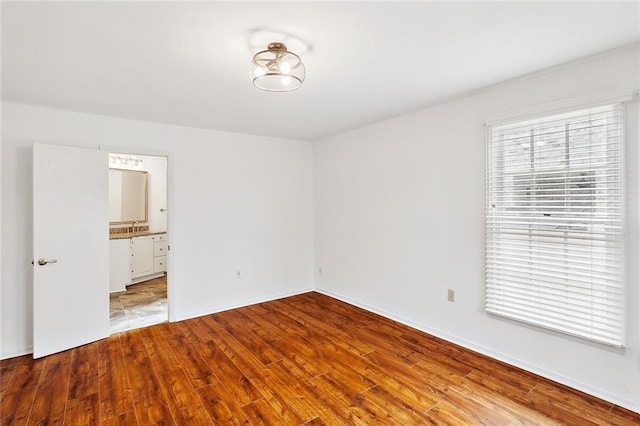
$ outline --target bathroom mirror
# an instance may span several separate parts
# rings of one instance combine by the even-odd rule
[[[109,171],[109,218],[110,224],[118,224],[138,222],[143,223],[148,221],[148,172],[110,168]]]

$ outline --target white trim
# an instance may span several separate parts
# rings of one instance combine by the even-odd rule
[[[33,347],[34,346],[30,345],[22,348],[15,348],[6,352],[2,352],[0,356],[0,360],[31,354],[33,353]]]
[[[622,399],[608,392],[581,382],[576,381],[572,379],[557,373],[526,362],[467,340],[441,331],[425,325],[405,318],[367,304],[365,304],[324,289],[316,288],[315,291],[374,313],[434,336],[487,356],[533,373],[548,379],[581,391],[635,412],[640,413],[640,401]]]
[[[155,273],[148,275],[147,275],[133,279],[132,279],[130,283],[125,285],[125,289],[126,291],[126,286],[137,284],[143,282],[157,278],[163,277],[165,274],[165,272],[157,272],[159,273]]]
[[[622,177],[621,182],[622,206],[622,239],[623,255],[620,259],[622,271],[622,312],[623,316],[622,329],[622,338],[623,343],[622,348],[626,350],[629,346],[627,342],[629,342],[629,327],[630,311],[628,302],[629,290],[631,283],[628,279],[628,252],[634,252],[629,243],[629,239],[627,235],[629,229],[628,225],[630,213],[629,208],[629,198],[634,196],[627,193],[628,185],[627,180],[628,144],[632,142],[627,139],[628,135],[628,127],[630,123],[628,119],[628,106],[624,103],[621,105],[623,125],[621,132],[622,144],[621,148],[623,161],[622,160],[620,175]],[[639,91],[633,92],[637,99]]]
[[[489,114],[485,120],[485,126],[513,121],[524,120],[538,116],[545,115],[550,115],[567,111],[603,105],[633,101],[638,98],[639,92],[637,89],[621,89],[619,90],[609,91],[582,97],[567,99],[559,101],[521,109]]]
[[[303,289],[297,290],[290,292],[273,295],[262,298],[253,299],[248,301],[235,304],[224,305],[200,310],[188,312],[183,314],[177,315],[175,319],[170,320],[170,322],[176,322],[208,315],[257,304],[277,300],[310,292],[315,291],[314,287],[308,287]]]

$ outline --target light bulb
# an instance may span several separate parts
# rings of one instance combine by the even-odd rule
[[[281,73],[287,74],[290,72],[291,68],[290,64],[286,62],[282,62],[281,64],[280,62],[279,68]]]
[[[264,68],[260,67],[256,67],[254,71],[254,76],[257,77],[264,76],[262,75],[266,74],[266,70]]]

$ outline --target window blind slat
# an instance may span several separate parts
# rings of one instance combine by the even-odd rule
[[[591,315],[573,316],[573,320],[567,321],[563,311],[555,310],[545,306],[544,308],[534,305],[519,304],[517,305],[514,304],[510,306],[509,305],[507,310],[515,313],[522,310],[522,314],[534,319],[538,316],[537,313],[544,312],[547,321],[550,323],[556,322],[558,327],[562,327],[564,329],[584,329],[597,330],[604,333],[609,333],[614,325],[608,321],[594,321],[587,324],[582,320],[585,318],[596,319],[596,317]]]
[[[614,346],[624,346],[623,277],[623,154],[623,104],[614,104],[506,124],[497,123],[488,126],[487,138],[486,249],[486,312]]]
[[[551,318],[547,320],[541,320],[539,315],[529,315],[522,313],[517,309],[511,310],[506,310],[498,312],[488,308],[487,311],[494,314],[535,325],[540,327],[562,332],[569,335],[584,338],[585,334],[592,336],[588,340],[593,340],[613,346],[619,346],[618,342],[623,339],[623,335],[609,329],[602,330],[593,328],[589,328],[583,325],[571,326],[562,320],[558,320]]]
[[[492,296],[498,299],[503,298],[505,299],[504,303],[510,303],[516,305],[526,301],[540,308],[548,306],[561,306],[563,311],[575,311],[592,314],[598,311],[606,313],[607,315],[616,314],[618,300],[615,298],[611,298],[598,302],[593,302],[600,296],[594,293],[578,298],[571,298],[566,296],[567,292],[561,293],[555,293],[552,291],[543,291],[539,289],[529,291],[520,287],[514,287],[507,290],[492,290]],[[571,301],[570,308],[565,307],[567,299]],[[607,322],[611,322],[604,317]],[[597,311],[592,310],[597,308]]]
[[[606,283],[598,282],[582,282],[574,280],[569,281],[545,278],[537,279],[535,285],[531,284],[531,275],[521,275],[510,273],[499,273],[488,271],[488,278],[487,291],[491,290],[497,293],[504,289],[513,290],[511,289],[533,290],[540,292],[556,292],[563,295],[563,297],[580,299],[584,297],[591,297],[595,295],[602,299],[602,303],[607,303],[607,300],[618,300],[619,294],[609,289]]]
[[[581,231],[575,228],[571,230],[571,236],[562,236],[565,232],[561,230],[543,230],[538,230],[535,235],[531,235],[531,230],[520,228],[503,226],[503,232],[498,236],[496,238],[534,237],[552,239],[570,238],[576,240],[575,245],[578,240],[584,240],[585,244],[600,242],[606,242],[610,240],[610,234],[608,233],[591,231]]]
[[[577,245],[569,256],[563,248],[562,242],[557,242],[557,244],[550,244],[540,245],[540,247],[535,253],[538,257],[545,258],[555,258],[560,255],[566,256],[567,261],[572,261],[577,262],[595,264],[593,265],[603,264],[615,266],[622,263],[620,259],[603,260],[598,257],[594,258],[593,253],[596,252],[601,254],[606,251],[591,246],[577,247]],[[512,241],[504,240],[498,243],[493,242],[493,245],[487,245],[487,250],[493,250],[500,251],[503,247],[511,253],[516,254],[524,254],[531,255],[531,251],[528,250],[528,241],[516,240]]]
[[[494,261],[487,262],[489,267],[499,268],[503,266],[511,266],[520,269],[527,268],[530,264],[535,264],[536,268],[543,267],[548,271],[563,273],[569,266],[574,271],[576,276],[580,276],[590,278],[606,278],[612,275],[617,279],[617,272],[611,273],[616,270],[611,269],[608,264],[600,264],[600,265],[567,261],[552,261],[536,256],[523,257],[509,256],[508,254],[504,256],[504,263],[493,263]]]
[[[552,298],[543,298],[537,295],[533,295],[529,297],[512,298],[519,303],[514,304],[514,308],[519,308],[526,311],[530,314],[539,311],[544,311],[546,315],[558,319],[566,320],[568,312],[572,318],[578,319],[572,323],[576,325],[584,325],[583,322],[586,318],[592,321],[589,327],[597,327],[601,329],[605,329],[614,325],[611,321],[611,317],[616,315],[615,307],[605,311],[602,306],[595,310],[592,305],[586,304],[579,310],[579,304],[574,301],[571,309],[567,312],[566,304],[557,302]],[[510,297],[509,293],[501,296]],[[539,302],[544,302],[544,306]]]

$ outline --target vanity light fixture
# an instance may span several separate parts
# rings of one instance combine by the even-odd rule
[[[254,55],[250,65],[250,73],[254,86],[265,91],[282,92],[291,91],[299,88],[306,77],[306,71],[303,63],[298,55],[292,52],[288,51],[286,45],[280,42],[273,42],[268,45],[267,50],[260,51]]]
[[[112,166],[138,166],[142,165],[143,161],[141,158],[137,158],[130,155],[109,154],[109,164]]]

